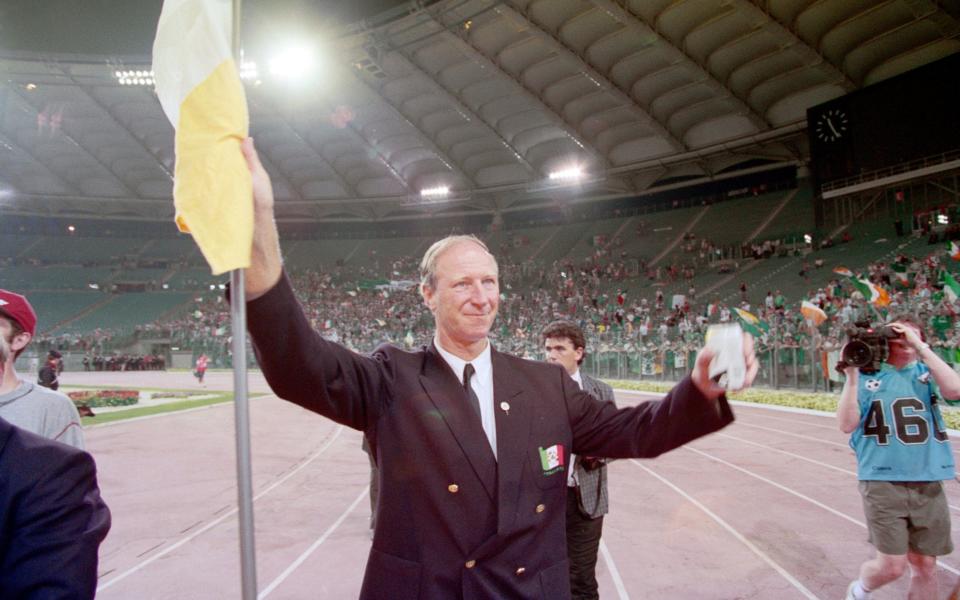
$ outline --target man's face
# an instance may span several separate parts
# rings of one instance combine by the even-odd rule
[[[423,287],[424,301],[434,315],[439,339],[444,348],[456,354],[458,350],[472,354],[483,350],[482,345],[495,319],[499,303],[499,285],[496,262],[491,255],[475,243],[464,241],[450,247],[437,258],[435,288]]]
[[[0,336],[3,340],[4,350],[7,359],[12,361],[15,357],[29,342],[31,338],[30,333],[22,332],[15,335],[13,322],[7,317],[0,315]]]
[[[569,338],[563,337],[561,338],[546,338],[544,342],[544,347],[548,362],[562,365],[571,376],[576,373],[579,367],[578,361],[583,357],[583,347],[575,348],[573,343]]]
[[[2,375],[4,371],[4,366],[7,362],[8,358],[12,356],[12,351],[10,347],[10,341],[6,332],[5,333],[0,334],[0,381],[2,381]],[[0,318],[0,322],[4,321]],[[2,328],[2,324],[0,324],[0,328]]]
[[[889,340],[889,354],[888,361],[909,362],[917,359],[917,353],[912,346],[907,343],[903,336]],[[921,338],[921,331],[919,327],[913,323],[898,321],[896,323],[914,331],[917,337]]]

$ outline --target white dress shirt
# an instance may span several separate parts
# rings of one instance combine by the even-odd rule
[[[577,487],[579,484],[576,472],[574,468],[576,455],[571,452],[569,460],[567,483],[568,487]],[[570,377],[577,383],[581,390],[583,389],[583,384],[581,375],[579,369]]]
[[[491,355],[491,346],[488,339],[485,349],[471,361],[466,361],[445,350],[436,335],[433,342],[438,351],[462,384],[465,366],[468,362],[474,366],[475,373],[470,380],[471,387],[476,394],[479,402],[482,426],[495,458],[497,457],[497,444]]]

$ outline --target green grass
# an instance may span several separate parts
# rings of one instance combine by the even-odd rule
[[[94,417],[82,417],[82,424],[86,426],[118,421],[133,418],[179,411],[189,409],[218,404],[232,401],[235,396],[231,393],[222,393],[214,397],[200,400],[187,400],[179,402],[171,402],[149,407],[136,407],[125,410],[101,413]],[[260,397],[266,394],[251,394],[250,398]]]
[[[839,396],[838,394],[805,392],[752,388],[741,392],[730,394],[729,399],[745,402],[809,409],[835,413]],[[670,383],[644,382],[617,380],[606,380],[610,385],[619,389],[655,392],[668,392],[674,385]],[[960,408],[941,405],[941,412],[948,428],[960,430]]]

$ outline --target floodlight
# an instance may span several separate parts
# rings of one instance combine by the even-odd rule
[[[937,223],[941,225],[948,225],[949,223],[949,219],[948,215],[944,214],[939,214],[937,217]]]
[[[433,198],[444,197],[448,196],[449,192],[449,188],[446,186],[438,186],[431,188],[424,188],[421,192],[421,197],[428,198]]]
[[[67,230],[72,233],[76,230],[75,226],[71,224],[67,226]]]
[[[240,78],[244,80],[256,80],[258,77],[258,71],[257,64],[252,61],[245,61],[241,63],[239,71]]]
[[[804,234],[804,242],[807,244],[812,244],[813,238],[812,240],[812,235],[808,234]]]
[[[273,76],[290,81],[302,80],[309,72],[313,70],[316,62],[316,56],[313,48],[306,45],[288,47],[269,61],[269,71]]]
[[[572,167],[551,172],[548,177],[553,181],[561,181],[559,180],[573,181],[581,179],[583,176],[582,168],[578,166]]]
[[[140,85],[153,86],[155,83],[154,72],[151,70],[118,70],[113,72],[113,75],[116,79],[119,85],[127,86],[130,85]]]

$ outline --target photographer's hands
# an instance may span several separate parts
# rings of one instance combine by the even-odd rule
[[[889,327],[899,334],[901,339],[918,353],[925,348],[930,348],[921,338],[917,330],[912,327],[905,326],[904,324],[895,322],[889,325]]]

